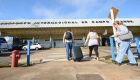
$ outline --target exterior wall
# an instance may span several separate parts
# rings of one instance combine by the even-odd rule
[[[112,30],[112,24],[110,20],[111,19],[50,19],[46,20],[0,20],[0,31],[6,31],[2,34],[7,33],[4,35],[9,34],[11,36],[15,35],[17,37],[21,36],[22,33],[23,39],[25,35],[26,35],[28,39],[37,35],[38,37],[41,36],[46,36],[42,38],[44,38],[49,39],[50,35],[55,36],[51,38],[54,38],[58,39],[60,40],[51,40],[53,41],[42,39],[38,40],[39,43],[44,44],[42,45],[46,48],[54,47],[54,41],[56,42],[56,47],[65,47],[65,46],[62,42],[62,37],[65,30],[70,27],[73,31],[75,36],[79,36],[76,38],[78,39],[80,35],[80,39],[82,36],[86,36],[88,32],[85,31],[89,30],[87,29],[92,27],[96,31],[102,35],[102,34],[105,28],[108,32],[107,31],[108,35]],[[140,18],[118,18],[117,21],[122,21],[127,27],[128,25],[131,30],[133,27],[133,33],[138,34],[139,37]],[[82,46],[83,44],[82,38],[81,40],[76,40],[76,45],[78,45]],[[25,30],[22,31],[23,27]],[[59,37],[61,38],[56,38],[56,37],[60,36]],[[41,33],[40,35],[37,33]]]
[[[54,27],[88,27],[90,26],[95,27],[99,26],[97,27],[108,26],[112,26],[110,19],[49,19],[47,20],[0,20],[0,28],[39,28],[44,27],[42,28],[47,27],[45,28]],[[121,21],[124,22],[125,25],[130,26],[140,26],[140,18],[121,18],[119,19],[118,17],[117,21]]]
[[[60,48],[65,47],[65,44],[63,44],[63,40],[62,39],[49,41],[50,40],[44,39],[35,39],[35,42],[39,43],[45,48]],[[72,45],[80,46],[83,46],[83,42],[84,43],[82,39],[77,39],[79,40],[73,40],[76,42]],[[55,45],[54,43],[55,41]]]

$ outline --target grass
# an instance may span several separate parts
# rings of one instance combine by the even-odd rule
[[[11,67],[11,63],[0,63],[0,67]],[[27,63],[18,63],[18,67],[27,67]],[[34,64],[30,63],[31,66]]]
[[[110,64],[112,63],[112,60],[107,59],[105,60],[100,60],[103,62]]]
[[[112,60],[111,59],[107,59],[105,60],[100,60],[103,62],[110,64],[112,64]],[[129,63],[129,60],[127,59],[123,59],[122,63]],[[139,62],[140,62],[140,59],[136,58],[136,61]]]
[[[0,67],[10,67],[10,63],[0,63]]]

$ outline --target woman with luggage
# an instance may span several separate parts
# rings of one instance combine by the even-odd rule
[[[94,30],[92,29],[90,29],[85,42],[84,45],[84,47],[87,43],[88,41],[89,51],[89,57],[93,56],[92,55],[92,52],[93,48],[96,55],[96,59],[99,60],[99,55],[98,50],[99,40],[98,42],[99,38],[99,37],[97,33],[92,31]]]

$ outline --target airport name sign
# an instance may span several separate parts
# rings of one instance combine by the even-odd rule
[[[111,26],[111,21],[108,19],[75,19],[71,20],[67,19],[55,19],[53,20],[0,20],[0,28],[26,28],[41,27],[79,27],[94,26],[92,27],[101,26],[99,27],[104,26]],[[129,25],[133,25],[140,21],[140,19],[118,19],[118,21],[122,21],[123,23],[127,25],[127,24]]]

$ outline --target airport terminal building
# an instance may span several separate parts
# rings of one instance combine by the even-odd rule
[[[32,40],[36,42],[43,43],[43,44],[45,43],[48,47],[48,44],[52,46],[51,47],[55,46],[53,45],[54,41],[56,43],[56,47],[64,47],[64,45],[62,45],[62,40],[64,32],[67,31],[68,28],[71,28],[72,33],[73,32],[76,44],[77,43],[82,43],[84,42],[87,35],[89,29],[93,29],[94,31],[98,33],[98,34],[101,38],[101,45],[106,45],[107,42],[109,45],[108,38],[108,37],[112,35],[113,33],[112,24],[110,19],[45,19],[42,20],[0,20],[0,28],[1,36],[4,36],[15,37],[27,40]],[[132,31],[134,36],[140,37],[140,18],[120,18],[115,21],[121,21]]]

